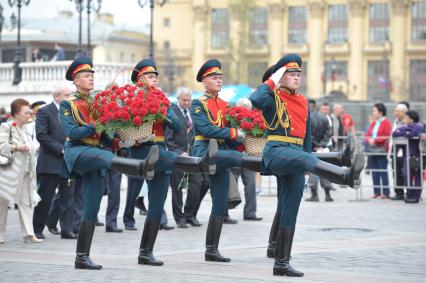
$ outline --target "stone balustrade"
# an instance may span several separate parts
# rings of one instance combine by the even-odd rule
[[[65,80],[66,69],[70,65],[71,61],[59,61],[55,62],[25,62],[20,64],[22,71],[22,80],[20,84],[16,86],[12,85],[14,74],[13,67],[13,63],[0,63],[0,106],[7,106],[17,97],[25,98],[32,102],[36,100],[45,100],[50,101],[50,94],[55,85],[63,83],[68,84],[73,89],[72,83]],[[97,63],[95,67],[95,89],[102,89],[113,81],[119,85],[130,82],[130,75],[132,71],[133,65],[120,63]]]

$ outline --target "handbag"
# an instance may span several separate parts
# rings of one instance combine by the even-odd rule
[[[0,153],[0,167],[8,167],[12,165],[14,158],[14,154],[15,153],[11,152],[7,155],[5,155]],[[9,143],[11,140],[11,131],[12,127],[10,127],[9,134]]]
[[[14,157],[12,152],[8,155],[4,155],[0,154],[0,167],[8,167],[12,165]]]

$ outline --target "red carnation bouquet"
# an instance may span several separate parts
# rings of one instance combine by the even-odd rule
[[[255,156],[261,156],[267,141],[266,136],[266,127],[262,116],[262,112],[256,109],[251,110],[244,107],[237,106],[229,109],[226,114],[226,118],[230,125],[235,128],[241,128],[245,132],[246,136],[244,140],[244,146],[247,154]]]
[[[147,87],[144,82],[138,82],[135,84],[127,84],[120,87],[115,85],[97,94],[95,98],[95,103],[98,112],[97,129],[100,132],[105,131],[111,136],[118,132],[123,139],[132,139],[136,140],[152,134],[152,123],[155,121],[161,121],[165,119],[170,102],[164,93],[157,88]],[[143,132],[135,136],[135,134],[127,135],[126,132],[136,132],[146,125],[148,126]]]
[[[262,115],[262,111],[255,109],[251,110],[244,107],[237,106],[229,109],[226,114],[226,118],[227,120],[233,128],[241,128],[245,133],[247,135],[255,137],[265,137],[266,135],[265,131],[266,129]]]

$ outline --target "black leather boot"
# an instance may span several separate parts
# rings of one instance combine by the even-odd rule
[[[175,167],[180,170],[187,173],[193,174],[206,173],[213,176],[216,172],[216,164],[214,163],[214,159],[218,152],[218,145],[216,139],[210,139],[209,143],[207,155],[202,158],[199,157],[185,156],[180,155],[176,157],[175,162]]]
[[[145,159],[141,160],[114,156],[112,160],[111,167],[112,170],[128,175],[135,176],[145,176],[146,180],[151,180],[154,176],[154,171],[155,165],[159,158],[159,149],[157,145],[151,147],[150,151]]]
[[[270,258],[274,258],[275,256],[275,252],[277,236],[279,227],[280,217],[280,213],[278,212],[276,212],[273,220],[270,232],[269,237],[267,252],[267,257]]]
[[[316,152],[312,154],[321,160],[332,164],[338,166],[343,166],[350,167],[351,165],[351,156],[348,150],[348,146],[346,148],[339,152],[318,153]]]
[[[352,158],[356,149],[357,149],[357,142],[352,134],[348,135],[347,143],[345,143],[344,148],[339,152],[318,153],[314,153],[315,156],[321,160],[335,165],[338,166],[343,166],[350,167],[352,164]]]
[[[343,185],[347,185],[352,188],[357,189],[360,185],[360,181],[359,176],[365,165],[365,161],[363,153],[357,153],[354,157],[350,168],[344,168],[319,160],[315,166],[312,172],[313,173],[334,183]]]
[[[281,275],[281,276],[285,275],[291,277],[302,277],[304,274],[292,268],[289,264],[292,246],[295,229],[293,228],[280,227],[278,232],[277,243],[275,251],[275,263],[273,269],[273,275]]]
[[[306,199],[305,201],[314,202],[319,202],[318,191],[317,189],[311,188],[311,197]]]
[[[262,157],[252,156],[247,155],[243,155],[242,158],[241,167],[256,172],[261,172]]]
[[[351,166],[351,154],[347,147],[341,152],[317,153],[311,153],[319,159],[338,166]],[[243,155],[242,158],[241,167],[256,172],[261,172],[262,157]]]
[[[351,157],[354,151],[348,146],[340,152],[318,153],[311,153],[316,157],[321,160],[338,166],[347,166],[347,167],[351,166]],[[242,158],[241,167],[256,172],[261,172],[262,157],[243,155]]]
[[[225,262],[230,262],[231,260],[230,258],[226,258],[221,255],[218,249],[218,245],[220,237],[223,224],[224,216],[220,216],[210,215],[206,236],[206,244],[205,259],[206,261]]]
[[[156,239],[160,225],[160,220],[150,219],[152,218],[147,217],[145,221],[144,228],[141,240],[139,256],[138,257],[138,264],[142,264],[156,266],[161,266],[165,263],[156,259],[153,255],[153,249]]]
[[[89,256],[90,254],[90,249],[93,236],[95,227],[95,222],[83,221],[80,225],[79,235],[78,236],[76,253],[75,266],[76,269],[84,269],[99,270],[103,267],[92,262]]]

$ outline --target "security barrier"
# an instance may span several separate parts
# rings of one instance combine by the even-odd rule
[[[426,159],[426,141],[419,141],[419,157],[418,161],[411,161],[412,166],[416,162],[418,162],[419,172],[413,175],[412,170],[408,170],[410,163],[411,150],[409,144],[409,139],[402,137],[395,138],[387,137],[382,137],[388,139],[392,138],[392,144],[389,149],[389,152],[372,152],[365,149],[364,138],[364,132],[360,132],[355,134],[359,142],[364,145],[361,147],[366,159],[366,167],[361,175],[361,186],[358,190],[354,190],[355,197],[355,201],[363,201],[373,194],[373,190],[374,186],[372,180],[372,176],[373,172],[388,172],[388,185],[386,186],[381,185],[381,189],[386,188],[390,189],[390,195],[393,195],[393,190],[395,189],[412,190],[425,189],[426,185],[425,179],[426,175],[425,161]],[[261,184],[263,188],[268,188],[262,192],[265,195],[276,195],[276,183],[275,176],[263,176]],[[387,159],[387,169],[376,169],[368,168],[368,159],[373,156],[385,156]],[[402,169],[401,164],[397,164],[397,158],[403,158],[403,165],[406,172],[403,177],[404,181],[403,184],[397,184],[396,180],[397,180],[398,169]],[[347,136],[334,136],[333,139],[341,140],[345,140]],[[419,178],[419,185],[416,185],[412,178]],[[420,140],[419,136],[411,139],[414,140]]]

